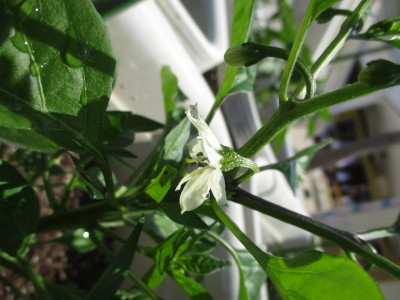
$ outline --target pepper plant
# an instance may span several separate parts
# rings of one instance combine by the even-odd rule
[[[3,142],[21,149],[7,156],[2,146],[3,158],[0,162],[0,266],[30,281],[36,291],[28,297],[5,276],[0,275],[0,283],[8,287],[22,299],[163,299],[156,289],[167,277],[171,277],[191,299],[210,299],[214,298],[202,284],[202,277],[227,267],[230,263],[209,254],[216,245],[221,245],[232,257],[239,274],[238,299],[255,299],[267,275],[282,299],[383,299],[380,289],[368,273],[367,267],[373,265],[400,279],[400,267],[375,252],[367,237],[398,234],[398,221],[393,220],[393,226],[363,234],[364,240],[357,234],[336,229],[272,203],[246,191],[239,185],[257,173],[298,160],[314,151],[317,147],[307,149],[278,166],[257,166],[251,159],[278,134],[297,120],[331,106],[400,84],[400,65],[386,60],[371,61],[360,73],[357,82],[326,93],[316,94],[316,80],[321,70],[329,64],[349,37],[358,39],[377,40],[399,48],[400,34],[399,18],[383,20],[365,30],[361,29],[363,16],[373,0],[360,0],[353,10],[338,10],[331,7],[339,0],[310,0],[290,50],[250,42],[250,27],[256,0],[234,0],[231,45],[224,56],[228,65],[214,104],[207,116],[200,116],[195,106],[189,107],[182,101],[177,78],[167,66],[161,70],[166,122],[162,124],[132,113],[106,110],[111,92],[116,62],[103,20],[90,0],[1,0],[0,94],[0,137]],[[238,150],[220,144],[208,126],[217,110],[229,94],[239,91],[248,67],[268,57],[278,57],[286,62],[279,84],[279,107],[275,114]],[[335,256],[311,249],[291,258],[280,257],[264,251],[242,232],[223,210],[231,201],[308,231],[341,247],[348,256]],[[109,265],[90,289],[84,290],[49,281],[32,266],[28,255],[37,244],[62,243],[83,251],[97,249],[109,259]],[[299,56],[309,29],[317,19],[327,22],[337,14],[347,15],[337,35],[315,62],[305,62]],[[117,181],[110,166],[110,161],[126,164],[123,159],[135,156],[125,148],[132,143],[134,133],[162,129],[160,139],[138,168],[128,167],[129,177],[123,182]],[[130,269],[136,251],[147,257],[153,262],[141,277]],[[107,15],[132,1],[116,1],[110,6],[104,1],[94,1],[101,13]],[[71,208],[69,199],[75,190],[80,190],[89,197],[85,205]],[[237,250],[224,239],[224,229],[231,231],[247,250]],[[55,169],[66,175],[62,196],[55,194]],[[41,216],[38,195],[43,190],[51,211]],[[104,236],[123,244],[119,251],[113,253],[104,242]],[[69,157],[75,166],[72,170],[60,170],[59,157]],[[58,231],[58,238],[38,239],[38,234]],[[147,234],[154,242],[149,246],[141,245],[138,238]],[[131,233],[127,237],[114,230],[119,227],[129,228]],[[294,87],[291,80],[294,69],[301,77]],[[198,134],[190,141],[192,123]],[[368,265],[360,265],[355,256],[363,258]],[[130,283],[130,288],[122,289],[124,279]]]

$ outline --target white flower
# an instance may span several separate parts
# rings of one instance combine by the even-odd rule
[[[193,171],[182,179],[175,190],[180,190],[182,184],[187,183],[182,191],[180,198],[180,204],[182,212],[193,210],[202,204],[209,197],[210,189],[218,203],[222,205],[226,203],[225,183],[220,163],[222,156],[218,153],[222,148],[214,134],[203,119],[199,115],[196,106],[191,106],[191,109],[186,111],[187,116],[191,123],[197,128],[199,136],[195,138],[188,143],[189,153],[191,157],[188,162],[198,163],[200,167]]]

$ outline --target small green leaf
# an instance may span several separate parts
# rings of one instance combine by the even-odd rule
[[[376,60],[368,63],[366,67],[362,69],[358,76],[358,81],[363,84],[375,87],[387,87],[400,84],[400,65],[386,60],[380,59],[381,60]]]
[[[298,152],[294,156],[280,162],[263,167],[260,168],[260,172],[261,171],[273,169],[278,170],[284,174],[293,191],[295,191],[298,184],[304,180],[307,170],[307,168],[316,151],[330,143],[332,139],[328,139],[321,142],[306,148]]]
[[[145,193],[149,196],[154,200],[159,203],[162,201],[170,189],[174,179],[177,172],[178,171],[174,168],[167,165],[166,165],[157,176],[157,177],[153,179],[149,185],[145,188]]]
[[[355,38],[361,39],[374,40],[384,42],[396,47],[400,49],[400,17],[395,17],[397,18],[392,18],[379,21],[368,28],[365,33],[355,36]]]
[[[174,280],[183,290],[189,297],[192,300],[211,300],[213,299],[206,289],[197,281],[185,275],[185,271],[180,268],[172,268],[172,267],[168,269],[168,273]]]
[[[132,262],[134,254],[137,248],[138,240],[143,228],[144,220],[142,217],[138,222],[135,228],[130,235],[121,249],[111,263],[106,269],[98,281],[85,298],[89,300],[93,299],[105,299],[103,300],[111,299],[122,283],[125,277],[124,272],[128,270]]]
[[[216,272],[230,265],[230,261],[222,260],[220,259],[208,254],[194,254],[186,256],[181,256],[175,263],[181,267],[187,272],[196,275],[202,276],[211,274]]]
[[[383,297],[377,285],[369,275],[359,265],[352,261],[341,257],[337,257],[324,253],[316,251],[308,251],[292,259],[269,256],[264,266],[262,266],[283,299],[296,299],[319,300],[322,298],[325,300],[347,299],[356,300],[381,300]]]
[[[251,66],[246,68],[244,67],[239,67],[235,79],[232,85],[232,87],[229,93],[231,94],[239,92],[246,92],[253,91],[253,89],[256,77],[256,66]]]
[[[15,255],[25,237],[30,234],[35,232],[39,219],[39,203],[36,195],[33,189],[12,165],[0,159],[0,249],[5,252],[11,255]]]

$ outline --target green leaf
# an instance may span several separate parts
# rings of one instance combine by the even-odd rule
[[[155,240],[163,240],[181,228],[181,227],[163,214],[158,212],[146,216],[146,221],[144,227],[145,232],[150,234],[150,236],[155,237]]]
[[[179,203],[164,202],[159,204],[159,209],[164,212],[166,216],[176,223],[190,228],[203,229],[210,229],[207,225],[197,214],[191,211],[185,212],[183,215],[181,212],[181,208]]]
[[[88,192],[93,199],[104,199],[106,189],[104,183],[104,178],[101,171],[98,167],[93,167],[87,170],[85,168],[81,163],[81,161],[75,157],[71,155],[71,157],[76,167],[76,168],[79,173],[82,184],[80,186],[84,191]]]
[[[214,299],[211,296],[203,286],[198,282],[190,277],[186,276],[184,272],[185,271],[180,268],[169,268],[168,273],[174,280],[183,290],[189,297],[192,300],[210,300]]]
[[[0,14],[3,21],[0,28],[2,43],[0,51],[0,65],[2,70],[0,77],[0,126],[11,130],[1,138],[37,149],[43,149],[38,138],[25,143],[19,135],[22,130],[33,132],[33,135],[47,137],[44,150],[54,144],[71,150],[90,149],[94,150],[101,147],[101,131],[103,118],[111,91],[115,62],[111,55],[111,49],[106,29],[100,17],[89,0],[75,1],[54,0],[50,1],[26,0],[22,2],[17,0],[10,0],[0,2]]]
[[[153,256],[155,261],[155,265],[153,267],[146,275],[146,280],[149,287],[153,289],[157,287],[162,281],[165,278],[167,269],[179,251],[179,254],[184,250],[180,249],[186,240],[190,235],[190,231],[186,230],[182,228],[171,235],[165,240],[156,247],[152,252],[154,252]]]
[[[328,139],[321,142],[306,148],[298,152],[294,156],[280,162],[263,167],[260,168],[260,171],[269,170],[273,169],[278,170],[284,174],[293,191],[295,191],[298,184],[304,180],[307,170],[308,166],[316,151],[330,143],[332,139]]]
[[[175,101],[179,91],[178,82],[178,80],[176,76],[172,73],[171,69],[167,66],[163,66],[161,72],[162,89],[164,100],[164,107],[166,115],[167,121],[170,120],[175,109]]]
[[[374,87],[378,87],[382,88],[400,84],[400,65],[386,60],[381,59],[369,62],[365,68],[361,70],[358,76],[358,80],[360,83]]]
[[[129,269],[133,259],[134,254],[137,248],[138,240],[143,228],[144,220],[142,217],[138,222],[135,228],[130,235],[121,249],[111,263],[106,269],[98,281],[85,298],[89,300],[92,299],[105,299],[103,300],[111,299],[118,289],[122,283],[125,278],[124,272]]]
[[[245,287],[247,291],[248,297],[250,299],[257,299],[258,296],[263,285],[266,281],[266,274],[262,268],[259,264],[247,250],[236,250],[239,257],[240,263],[240,268],[242,269]]]
[[[222,260],[220,259],[208,254],[193,254],[186,256],[181,256],[175,263],[179,266],[185,271],[192,274],[202,276],[211,274],[217,272],[225,267],[230,265],[230,261]]]
[[[342,257],[337,257],[324,253],[316,251],[308,251],[292,259],[269,256],[266,261],[262,266],[283,299],[295,299],[320,300],[321,296],[325,300],[347,299],[356,300],[368,299],[373,300],[384,299],[377,285],[367,273],[356,263]]]
[[[253,91],[253,89],[256,77],[256,66],[252,66],[248,67],[239,67],[234,81],[232,85],[232,87],[229,93],[235,93],[240,92]]]
[[[384,42],[396,47],[400,49],[400,16],[395,18],[386,19],[378,22],[369,27],[365,33],[355,36],[355,38],[361,39],[374,40]]]
[[[103,139],[106,141],[112,141],[116,139],[121,133],[125,131],[138,132],[148,132],[156,130],[163,127],[162,124],[142,116],[133,114],[131,112],[117,111],[107,111],[103,131]]]
[[[167,165],[166,165],[157,176],[157,177],[153,179],[149,185],[145,188],[145,193],[149,196],[154,200],[159,203],[162,201],[170,189],[174,179],[177,172],[178,171],[174,168]]]
[[[33,189],[12,165],[0,159],[0,245],[0,249],[5,252],[11,255],[15,255],[25,237],[30,234],[35,232],[39,219],[39,203],[36,195]]]
[[[170,131],[165,138],[162,157],[164,163],[168,164],[172,166],[177,167],[182,160],[184,150],[188,139],[190,135],[190,123],[188,119],[184,117],[177,126]]]

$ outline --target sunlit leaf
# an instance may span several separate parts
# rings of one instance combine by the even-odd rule
[[[163,168],[157,176],[157,177],[153,179],[149,185],[145,188],[145,193],[157,202],[161,202],[164,198],[170,189],[173,181],[177,172],[178,171],[174,168],[167,165],[163,167]]]
[[[337,257],[324,253],[316,251],[308,251],[298,256],[290,259],[270,256],[266,259],[266,263],[262,266],[278,291],[283,299],[297,299],[318,300],[322,299],[331,300],[341,299],[345,300],[361,300],[365,299],[376,300],[384,299],[377,285],[369,275],[356,263],[342,257]]]
[[[33,189],[12,165],[0,159],[0,249],[5,252],[11,255],[15,255],[25,237],[35,231],[39,220],[39,205],[37,197]]]
[[[101,131],[103,118],[111,91],[115,62],[111,54],[111,49],[106,29],[90,0],[74,1],[65,1],[61,0],[47,1],[30,0],[22,1],[9,0],[0,2],[0,11],[2,22],[0,29],[2,46],[0,50],[0,63],[2,72],[0,72],[0,125],[3,129],[0,134],[3,138],[21,145],[41,150],[48,150],[55,146],[77,151],[84,149],[96,150],[101,148]],[[25,144],[21,137],[24,132],[32,132],[32,138]]]

